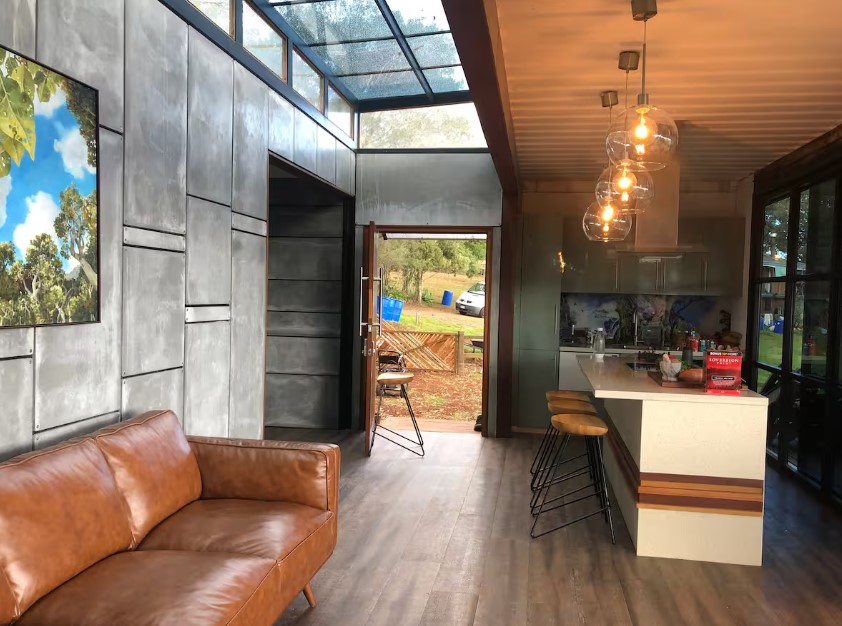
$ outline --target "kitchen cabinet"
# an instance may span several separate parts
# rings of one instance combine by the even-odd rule
[[[528,428],[547,428],[549,415],[547,410],[546,391],[558,388],[558,374],[559,352],[557,348],[541,350],[519,350],[517,403],[515,422],[519,427]]]
[[[583,231],[580,218],[565,218],[564,224],[563,253],[566,266],[561,278],[561,290],[567,293],[617,293],[619,288],[618,262],[614,252],[614,245],[589,241]]]
[[[520,338],[519,347],[523,349],[544,350],[558,346],[559,336],[559,315],[561,284],[561,271],[559,265],[559,253],[562,248],[564,221],[558,214],[538,213],[531,213],[523,215],[523,229],[520,289],[520,316],[519,320]]]
[[[607,293],[727,296],[741,296],[743,283],[743,257],[745,222],[743,218],[695,218],[679,220],[679,246],[697,246],[700,251],[687,252],[675,258],[665,257],[655,260],[641,262],[642,255],[615,252],[614,245],[588,241],[575,219],[566,219],[563,251],[567,266],[562,277],[561,288],[564,293]],[[633,231],[627,241],[634,241]]]

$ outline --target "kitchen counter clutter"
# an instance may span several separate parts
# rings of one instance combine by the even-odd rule
[[[604,462],[616,503],[623,514],[638,555],[750,565],[761,565],[767,407],[767,398],[745,389],[737,396],[712,395],[702,389],[662,388],[644,372],[634,372],[628,365],[634,357],[606,355],[602,361],[586,354],[573,355],[586,385],[603,403],[609,430]]]

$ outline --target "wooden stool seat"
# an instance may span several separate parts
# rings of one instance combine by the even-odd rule
[[[583,392],[563,390],[552,390],[546,392],[546,398],[548,402],[551,402],[559,400],[575,400],[579,401],[590,402],[590,398],[588,394]]]
[[[600,437],[604,435],[608,432],[608,428],[605,422],[595,415],[583,414],[567,414],[556,414],[552,416],[551,420],[554,427],[561,432],[575,435]]]
[[[555,401],[550,401],[547,405],[548,409],[551,414],[571,413],[582,413],[594,415],[599,413],[592,403],[583,401],[571,400],[557,400]]]
[[[414,378],[414,374],[410,372],[382,372],[377,377],[377,383],[385,385],[402,385],[410,383]]]

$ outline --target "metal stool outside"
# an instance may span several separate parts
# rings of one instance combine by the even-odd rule
[[[598,514],[602,514],[610,528],[612,543],[615,543],[615,538],[603,458],[602,441],[608,429],[604,421],[595,415],[579,413],[554,414],[551,419],[551,425],[561,439],[560,445],[556,436],[550,448],[549,474],[543,473],[536,492],[533,496],[532,512],[534,520],[530,535],[535,538],[545,535]],[[599,501],[599,508],[593,511],[541,532],[536,532],[541,516],[549,512],[595,496]],[[583,486],[550,498],[550,493],[553,487],[581,475],[590,474],[591,482]],[[586,449],[585,454],[564,460],[563,455],[572,436],[580,436],[584,438]],[[559,475],[559,468],[576,459],[584,457],[588,457],[588,465]],[[568,500],[569,496],[585,491],[593,487],[593,492]]]
[[[409,398],[407,386],[415,377],[411,372],[384,372],[377,375],[378,395],[378,403],[373,431],[372,448],[377,435],[382,438],[421,457],[425,455],[423,438],[417,423],[416,417]],[[412,439],[380,424],[380,419],[383,396],[385,392],[385,386],[400,385],[400,396],[404,399],[418,440]],[[420,452],[378,431],[384,430],[420,448]]]

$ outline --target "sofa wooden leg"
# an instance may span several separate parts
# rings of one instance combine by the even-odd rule
[[[308,603],[311,608],[313,608],[316,606],[316,602],[314,594],[310,584],[309,583],[304,587],[303,592]]]

